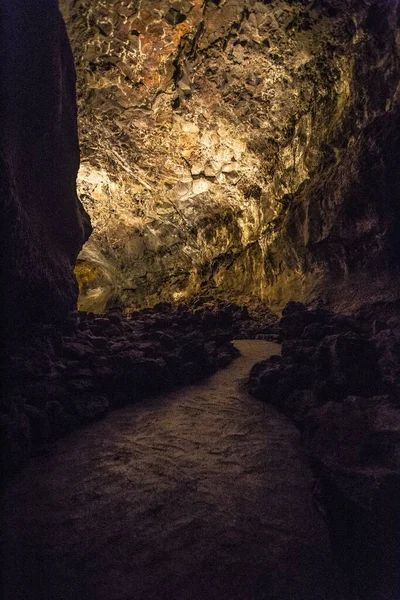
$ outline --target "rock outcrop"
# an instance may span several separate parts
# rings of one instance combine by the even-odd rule
[[[249,379],[249,391],[259,399],[272,403],[295,421],[300,430],[319,480],[316,497],[326,514],[338,558],[349,577],[358,597],[367,600],[381,599],[396,600],[400,592],[398,564],[400,559],[399,516],[400,488],[400,325],[398,303],[380,303],[364,307],[354,319],[322,310],[307,310],[303,304],[291,302],[284,310],[280,325],[282,355],[272,357],[254,366]]]
[[[129,320],[111,314],[98,317],[92,313],[71,312],[62,324],[37,326],[7,350],[7,356],[0,356],[2,389],[3,394],[0,409],[0,477],[12,473],[23,465],[33,452],[74,428],[100,418],[110,409],[138,401],[147,396],[165,392],[178,386],[191,383],[229,364],[239,353],[230,342],[236,306],[211,310],[205,306],[193,312],[181,307],[164,304],[132,315]]]
[[[250,294],[279,303],[306,295],[321,281],[344,278],[353,273],[391,271],[398,248],[399,209],[397,155],[399,151],[399,3],[376,0],[273,0],[266,2],[251,0],[208,1],[196,0],[122,2],[105,3],[100,0],[61,0],[78,66],[79,108],[83,158],[79,181],[80,194],[96,230],[80,257],[78,268],[82,306],[98,310],[114,304],[139,306],[161,300],[181,300],[203,289],[225,290],[230,297]]]
[[[73,59],[64,24],[56,0],[4,0],[1,7],[0,36],[0,184],[2,207],[0,244],[1,312],[2,327],[18,327],[34,320],[50,320],[58,318],[76,306],[77,288],[73,270],[76,257],[89,233],[89,220],[76,195],[76,177],[79,165],[79,153],[76,120],[75,75]]]

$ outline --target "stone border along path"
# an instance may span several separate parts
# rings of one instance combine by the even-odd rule
[[[242,355],[227,368],[199,383],[112,413],[104,419],[59,441],[52,455],[34,458],[26,469],[13,480],[2,497],[3,577],[6,600],[266,600],[345,600],[351,598],[331,558],[327,529],[312,501],[313,480],[295,426],[272,407],[252,399],[244,386],[250,369],[255,362],[279,351],[280,347],[273,343],[246,340],[235,342]]]

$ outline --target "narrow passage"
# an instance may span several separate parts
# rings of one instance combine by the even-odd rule
[[[104,420],[62,439],[50,456],[36,457],[7,489],[2,500],[3,540],[3,577],[6,600],[338,600],[349,598],[331,559],[327,530],[312,500],[313,482],[295,426],[269,406],[247,395],[244,383],[250,369],[255,362],[279,351],[279,346],[262,341],[241,341],[236,343],[243,355],[227,368],[198,384],[111,413]]]

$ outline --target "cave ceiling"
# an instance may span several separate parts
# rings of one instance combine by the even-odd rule
[[[141,306],[161,300],[179,300],[205,289],[225,290],[234,295],[253,294],[265,299],[282,297],[282,288],[297,289],[318,278],[324,269],[320,264],[307,271],[306,248],[332,238],[342,206],[335,192],[313,194],[314,204],[308,191],[324,172],[327,177],[343,179],[337,169],[348,172],[360,135],[378,118],[397,106],[398,66],[397,2],[334,0],[307,1],[203,0],[60,0],[69,31],[77,67],[81,162],[78,191],[95,229],[80,258],[81,285],[87,293],[82,301],[86,309],[115,304]]]

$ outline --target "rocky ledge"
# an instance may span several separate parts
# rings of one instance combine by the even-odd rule
[[[109,410],[177,386],[191,383],[229,364],[239,353],[229,340],[247,330],[265,335],[267,330],[250,318],[245,309],[234,305],[214,306],[203,304],[190,310],[182,305],[159,304],[154,308],[132,313],[126,319],[116,314],[70,313],[68,320],[62,325],[42,325],[14,343],[1,358],[1,379],[3,383],[3,393],[0,408],[0,450],[2,475],[8,475],[22,466],[33,452],[41,452],[58,437],[72,429],[102,417]]]
[[[400,592],[399,562],[400,556],[400,334],[399,302],[383,303],[363,308],[352,318],[320,309],[308,309],[304,304],[292,302],[284,308],[279,327],[283,355],[272,357],[254,366],[249,377],[249,391],[258,398],[271,403],[293,419],[301,432],[317,476],[316,497],[327,517],[338,558],[351,580],[361,599],[397,600]]]

